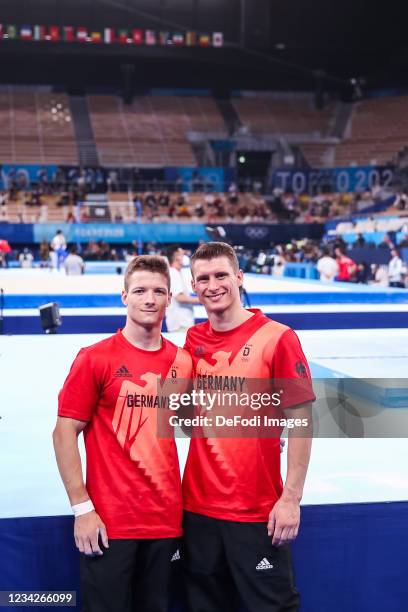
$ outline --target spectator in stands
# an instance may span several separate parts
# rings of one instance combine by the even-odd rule
[[[361,262],[357,264],[356,277],[356,283],[363,284],[367,284],[371,277],[371,270],[369,264],[366,262]]]
[[[100,241],[98,242],[99,250],[99,259],[103,261],[106,261],[110,260],[110,248],[108,243],[104,241]]]
[[[261,222],[267,219],[268,215],[268,211],[267,210],[264,202],[262,201],[256,200],[254,204],[253,213],[253,220],[257,222]]]
[[[167,212],[168,205],[169,207],[170,198],[168,193],[167,192],[160,194],[158,203],[160,208],[165,209]]]
[[[110,170],[108,174],[107,181],[107,183],[108,191],[115,192],[119,190],[118,175],[116,170]]]
[[[33,206],[41,206],[42,204],[43,188],[39,186],[32,191],[32,195],[30,204]]]
[[[218,196],[214,199],[213,206],[215,216],[221,218],[225,217],[225,208],[223,204],[222,199]]]
[[[170,266],[170,278],[171,284],[170,291],[172,295],[171,302],[166,312],[166,324],[169,332],[185,331],[194,324],[194,306],[199,304],[198,298],[190,294],[190,290],[186,281],[182,273],[183,263],[185,252],[180,246],[174,245],[168,249],[167,254]]]
[[[91,261],[95,261],[99,259],[99,252],[100,250],[98,244],[94,241],[89,241],[84,251],[84,256],[86,260]]]
[[[134,209],[135,218],[138,219],[142,218],[143,210],[142,199],[139,195],[135,195],[133,199]]]
[[[32,268],[34,258],[32,254],[27,247],[25,247],[18,257],[21,268],[26,269]]]
[[[4,191],[0,192],[0,222],[7,222],[9,221],[8,212],[7,199],[8,201],[8,193]]]
[[[340,247],[336,247],[335,251],[336,259],[339,270],[336,280],[340,282],[354,282],[356,277],[357,267],[354,261],[344,253]]]
[[[239,199],[237,186],[234,182],[232,183],[231,183],[228,189],[228,195],[229,203],[233,205],[239,204],[238,203]]]
[[[272,273],[275,276],[283,276],[285,267],[286,259],[284,251],[281,245],[277,245],[274,250],[273,260]]]
[[[144,205],[148,210],[149,208],[152,213],[156,213],[158,209],[158,205],[155,194],[150,192],[145,195],[144,201]]]
[[[48,240],[44,240],[40,243],[39,254],[40,262],[40,266],[41,268],[48,267],[50,264],[50,246],[47,241]]]
[[[390,235],[387,233],[386,233],[383,238],[381,242],[378,245],[379,248],[389,248],[390,250],[394,248],[395,246],[391,239]]]
[[[398,194],[397,193],[396,199],[394,203],[394,207],[402,211],[408,208],[408,198],[406,193],[402,192]]]
[[[62,191],[64,192],[61,192],[60,196],[57,202],[57,206],[60,207],[64,207],[69,205],[70,203],[70,197],[68,192],[66,191]]]
[[[200,219],[201,218],[205,216],[205,210],[202,202],[198,202],[195,207],[194,212],[194,216]]]
[[[227,220],[233,222],[234,222],[236,215],[237,211],[236,210],[236,206],[234,205],[230,205],[227,210]]]
[[[8,192],[6,191],[1,191],[0,194],[0,207],[6,205],[8,197]]]
[[[247,206],[243,203],[239,208],[238,211],[238,215],[243,223],[248,222],[249,222],[249,210]]]
[[[389,286],[388,273],[388,266],[377,264],[372,265],[372,273],[374,284],[378,284],[380,286],[387,287]]]
[[[317,269],[319,273],[321,281],[326,282],[333,282],[339,272],[338,262],[331,256],[330,251],[328,247],[323,247],[322,252],[322,256],[318,259],[317,264]]]
[[[80,199],[81,198],[85,198],[86,192],[86,175],[85,171],[81,168],[77,179],[77,186]]]
[[[64,262],[64,267],[67,275],[80,275],[84,274],[85,270],[85,265],[84,261],[81,256],[78,255],[76,246],[71,246],[70,251]]]
[[[391,259],[388,265],[389,286],[397,288],[405,288],[404,279],[406,272],[406,267],[404,263],[400,257],[398,251],[395,249],[391,249]]]
[[[66,223],[76,223],[76,217],[73,212],[72,210],[68,212],[66,219]]]
[[[408,234],[406,234],[403,238],[399,244],[399,247],[402,248],[408,248]]]
[[[363,247],[366,245],[366,241],[364,237],[360,232],[357,236],[357,238],[353,246],[356,247]]]

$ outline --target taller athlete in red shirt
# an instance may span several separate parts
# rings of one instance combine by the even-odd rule
[[[311,448],[311,424],[301,436],[289,435],[287,478],[283,487],[280,472],[280,432],[273,438],[192,438],[183,479],[184,507],[184,560],[189,605],[192,612],[225,612],[234,609],[234,595],[239,594],[249,612],[296,611],[299,605],[299,595],[294,585],[289,543],[297,537],[300,519],[300,504]],[[311,420],[310,402],[314,400],[308,365],[296,334],[289,328],[269,319],[258,310],[246,310],[241,306],[240,295],[243,279],[234,250],[225,243],[209,243],[199,247],[192,258],[193,287],[208,314],[208,321],[190,328],[185,346],[192,355],[195,375],[207,389],[216,386],[223,388],[237,379],[296,379],[299,384],[290,394],[290,399],[282,403],[282,416]]]
[[[59,469],[75,515],[74,533],[76,545],[81,553],[81,577],[83,610],[87,612],[131,612],[137,600],[137,610],[167,612],[171,561],[180,558],[177,539],[181,534],[182,502],[179,466],[174,438],[160,439],[156,434],[158,411],[162,405],[157,386],[158,379],[185,379],[191,376],[191,360],[190,355],[161,336],[161,326],[170,298],[170,281],[167,263],[161,257],[141,256],[134,259],[127,268],[122,300],[127,309],[126,326],[111,337],[81,350],[75,360],[59,396],[58,418],[53,438]],[[77,439],[82,430],[85,438],[86,458],[86,485],[84,484]]]

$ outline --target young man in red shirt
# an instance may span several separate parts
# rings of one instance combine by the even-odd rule
[[[353,260],[349,256],[345,255],[340,247],[335,247],[335,253],[336,259],[339,271],[336,280],[340,282],[351,282],[355,280],[357,270],[357,266]]]
[[[181,534],[182,503],[180,473],[174,438],[158,438],[157,433],[158,411],[162,406],[158,392],[158,379],[188,379],[191,375],[191,359],[188,353],[161,337],[161,326],[170,298],[170,281],[167,263],[162,257],[140,256],[131,261],[126,272],[122,300],[127,309],[126,326],[114,335],[80,351],[73,364],[59,396],[58,420],[53,437],[58,466],[75,515],[74,536],[77,547],[81,554],[81,575],[83,610],[87,612],[131,612],[137,600],[137,610],[167,612],[171,562],[180,558],[177,539]],[[77,439],[82,431],[85,439],[87,477],[84,485]]]
[[[315,398],[311,384],[309,367],[296,334],[290,328],[269,319],[258,310],[246,310],[241,306],[240,295],[243,279],[234,250],[225,243],[208,243],[199,247],[192,258],[193,288],[207,312],[209,321],[193,326],[188,332],[185,345],[193,359],[194,375],[203,388],[224,388],[238,380],[262,379],[261,386],[273,385],[272,379],[295,379],[299,386],[281,406],[283,416],[306,419],[309,424],[302,435],[289,434],[287,478],[283,487],[280,472],[280,430],[272,437],[236,437],[194,437],[191,442],[183,480],[184,508],[184,535],[183,562],[186,572],[186,585],[190,609],[194,612],[224,612],[235,610],[234,598],[238,593],[249,612],[296,611],[299,605],[299,595],[294,585],[289,545],[297,536],[300,520],[300,504],[311,448],[311,403]]]

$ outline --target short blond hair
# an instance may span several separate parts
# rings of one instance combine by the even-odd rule
[[[125,272],[124,283],[125,291],[128,291],[130,278],[135,271],[148,271],[152,273],[156,273],[161,274],[165,277],[169,292],[170,290],[170,277],[169,268],[166,260],[162,257],[158,255],[141,255],[135,257],[128,265]]]

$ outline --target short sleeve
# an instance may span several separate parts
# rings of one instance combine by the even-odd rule
[[[58,416],[71,418],[84,421],[90,421],[99,401],[100,393],[99,385],[97,381],[97,373],[89,351],[82,349],[78,354],[71,367],[70,371],[60,392],[58,398]]]
[[[300,404],[316,400],[313,390],[310,369],[299,340],[296,334],[292,329],[288,329],[282,335],[277,343],[273,357],[272,366],[272,374],[275,381],[278,381],[283,390],[281,408],[286,408],[293,407]]]
[[[189,331],[187,331],[186,339],[185,340],[184,347],[183,347],[190,355],[192,354],[190,336]]]

